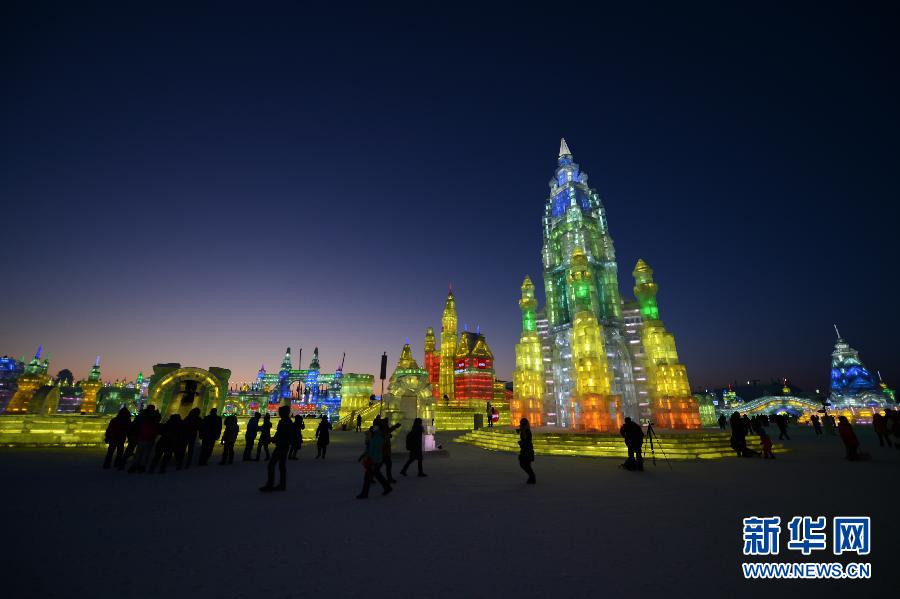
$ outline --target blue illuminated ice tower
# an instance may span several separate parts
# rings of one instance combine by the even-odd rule
[[[881,408],[886,406],[884,394],[877,378],[865,366],[859,358],[859,352],[850,346],[841,336],[835,324],[835,331],[837,338],[832,355],[831,365],[830,398],[833,405],[838,406],[859,407],[863,406]]]
[[[572,333],[575,314],[575,297],[569,277],[573,255],[584,255],[594,284],[590,289],[589,305],[601,327],[611,377],[610,393],[619,396],[622,413],[637,419],[640,415],[633,368],[633,358],[625,340],[625,329],[613,241],[609,233],[605,209],[596,191],[588,186],[588,177],[574,161],[566,141],[561,139],[557,169],[549,183],[550,191],[546,201],[542,223],[543,229],[542,261],[546,301],[545,307],[553,373],[553,397],[544,399],[556,405],[545,406],[545,410],[556,412],[558,426],[572,427],[575,364],[572,355]]]

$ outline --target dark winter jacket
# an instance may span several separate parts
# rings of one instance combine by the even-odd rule
[[[203,418],[200,428],[200,438],[206,441],[214,441],[218,440],[222,432],[222,418],[216,414],[209,413],[206,417]]]
[[[620,434],[625,440],[627,446],[632,448],[636,447],[640,447],[643,441],[644,434],[640,425],[633,421],[629,421],[624,423],[620,430]]]
[[[110,422],[106,430],[105,439],[108,442],[124,442],[127,436],[131,422],[130,413],[127,408],[122,407],[117,414]]]
[[[233,444],[235,443],[239,433],[239,427],[236,416],[230,415],[225,420],[224,433],[222,437],[223,444]]]
[[[332,428],[331,423],[326,420],[321,420],[317,428],[315,434],[318,446],[327,446],[330,441],[330,432]]]
[[[260,425],[260,418],[254,416],[248,422],[245,434],[245,438],[253,440],[255,439],[259,431]]]
[[[530,429],[526,428],[518,429],[520,438],[519,443],[520,448],[519,459],[525,461],[534,461],[534,450],[532,440],[532,434]]]
[[[276,448],[287,449],[291,445],[294,434],[294,428],[290,418],[280,418],[278,424],[274,440]]]

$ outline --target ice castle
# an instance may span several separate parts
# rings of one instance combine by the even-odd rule
[[[619,290],[618,267],[603,205],[596,191],[588,186],[588,175],[579,168],[565,140],[561,140],[557,166],[544,210],[542,260],[546,300],[544,308],[538,311],[532,279],[526,277],[521,287],[522,334],[516,349],[512,411],[514,419],[525,416],[535,425],[602,431],[615,430],[626,416],[651,420],[667,428],[699,428],[699,409],[691,394],[685,367],[678,360],[674,337],[660,320],[652,269],[641,259],[633,270],[635,302],[624,302]]]

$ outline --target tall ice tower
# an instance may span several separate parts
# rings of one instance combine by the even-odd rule
[[[641,334],[648,391],[650,398],[650,416],[662,426],[668,428],[700,428],[699,411],[690,389],[685,366],[679,362],[674,337],[665,327],[660,319],[657,298],[658,287],[653,278],[653,270],[640,258],[633,272],[635,283],[633,290],[638,303],[642,321]]]
[[[573,426],[572,398],[576,395],[576,366],[573,361],[572,340],[577,308],[575,292],[569,277],[572,267],[572,258],[577,253],[583,255],[592,283],[586,287],[588,295],[578,300],[594,314],[601,329],[610,380],[610,394],[619,397],[619,407],[625,415],[638,419],[639,411],[631,356],[624,339],[624,323],[613,241],[608,230],[605,210],[596,191],[587,186],[588,177],[574,161],[566,141],[562,139],[554,178],[549,183],[550,193],[546,201],[543,219],[543,245],[542,252],[548,333],[552,347],[551,361],[553,369],[554,389],[558,426]]]
[[[455,393],[454,377],[456,348],[458,336],[457,330],[458,320],[452,288],[448,293],[441,321],[442,325],[440,340],[439,394],[441,401],[445,395],[452,403]]]
[[[526,276],[521,286],[521,297],[519,304],[522,317],[522,330],[519,343],[515,347],[516,367],[513,376],[513,398],[510,405],[511,418],[514,425],[518,424],[520,418],[527,418],[532,426],[543,426],[543,406],[544,378],[541,343],[536,324],[536,316],[537,302],[534,296],[534,286],[530,278]]]
[[[83,398],[80,410],[85,413],[95,413],[97,410],[97,397],[99,392],[102,387],[100,365],[100,356],[97,356],[94,364],[91,369],[87,380],[81,382],[81,386],[83,394]]]

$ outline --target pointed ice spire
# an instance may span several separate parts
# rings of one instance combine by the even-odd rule
[[[96,358],[94,367],[99,367],[100,365],[100,357],[99,354]]]
[[[36,352],[35,356],[36,357],[34,358],[39,360],[41,357],[42,349],[42,345],[39,345]]]
[[[565,139],[561,137],[560,144],[559,157],[567,156],[571,156],[571,153]]]
[[[839,332],[838,328],[836,324],[832,324],[834,328],[838,339],[841,339],[841,336]]]

